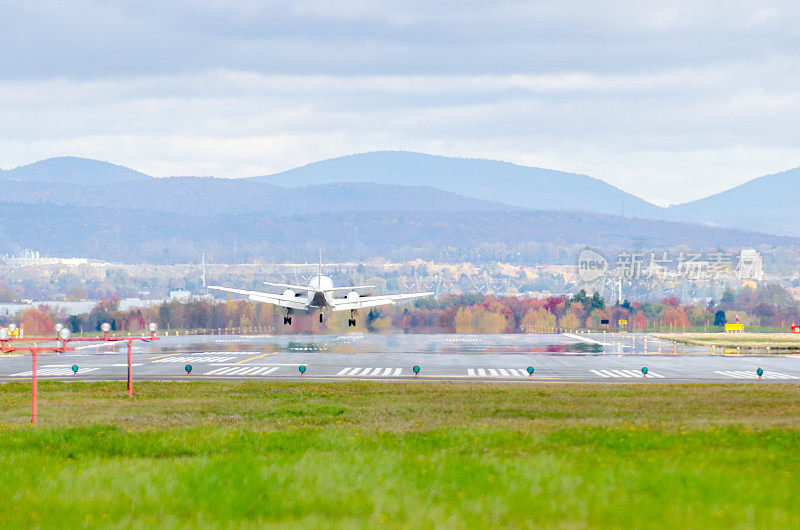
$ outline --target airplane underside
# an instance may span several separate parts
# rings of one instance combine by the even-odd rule
[[[324,308],[331,306],[325,302],[325,305],[318,305],[310,304],[305,311],[319,310],[319,322],[322,323],[324,319]],[[348,320],[348,327],[353,327],[357,326],[357,310],[351,308],[350,313],[350,317]],[[283,321],[284,325],[292,325],[292,319],[293,309],[289,308],[288,309]]]

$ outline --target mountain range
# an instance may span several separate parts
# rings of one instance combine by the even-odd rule
[[[501,244],[511,247],[528,243],[630,247],[635,239],[660,247],[680,245],[713,246],[771,245],[798,246],[800,234],[800,213],[794,206],[800,169],[754,179],[740,186],[700,200],[664,209],[590,176],[487,160],[445,157],[397,151],[385,151],[340,157],[269,175],[246,178],[180,177],[157,178],[119,165],[74,157],[54,158],[0,172],[3,193],[0,202],[0,251],[10,252],[27,247],[77,254],[92,247],[95,257],[156,260],[165,255],[198,242],[223,249],[225,240],[244,245],[250,258],[285,245],[331,247],[321,235],[348,240],[339,247],[344,254],[358,244],[385,256],[393,248],[422,248],[428,245],[448,246],[461,253],[484,245]],[[114,253],[101,243],[111,234],[115,242]],[[61,238],[49,238],[49,234],[61,233]],[[293,240],[280,237],[291,232]]]

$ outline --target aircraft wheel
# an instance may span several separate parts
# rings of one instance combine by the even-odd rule
[[[323,321],[323,315],[321,312],[319,315],[319,322],[322,323]]]

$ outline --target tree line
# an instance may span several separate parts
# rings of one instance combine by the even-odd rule
[[[797,304],[784,290],[767,287],[756,289],[727,290],[718,302],[710,301],[706,304],[682,304],[673,296],[657,302],[627,302],[609,304],[596,292],[591,295],[582,290],[571,296],[553,296],[545,299],[487,296],[477,292],[418,300],[413,304],[386,306],[360,311],[355,329],[348,326],[349,312],[327,312],[323,323],[318,322],[317,313],[294,312],[292,326],[282,325],[286,310],[271,305],[243,300],[199,300],[165,302],[142,309],[119,310],[119,298],[103,298],[90,313],[79,315],[60,315],[47,306],[27,309],[17,318],[28,334],[51,332],[55,322],[62,322],[75,333],[97,331],[103,322],[109,322],[114,331],[143,331],[150,322],[156,322],[161,330],[190,330],[197,332],[334,333],[343,333],[348,331],[414,333],[525,333],[588,329],[597,330],[618,328],[620,321],[627,321],[626,328],[633,331],[715,329],[736,319],[749,328],[785,328],[800,321]]]

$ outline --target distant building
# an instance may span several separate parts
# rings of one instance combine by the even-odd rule
[[[169,292],[168,297],[168,302],[186,302],[190,301],[192,297],[192,293],[190,291],[183,289],[179,289],[177,290],[173,290]]]
[[[763,278],[763,260],[759,253],[754,249],[743,249],[740,255],[738,264],[736,268],[736,273],[740,280],[750,280],[761,281]]]
[[[69,265],[74,266],[81,265],[85,265],[89,263],[88,258],[64,258],[42,257],[39,252],[29,249],[25,249],[22,256],[6,256],[5,262],[10,265],[23,266],[48,265]]]

